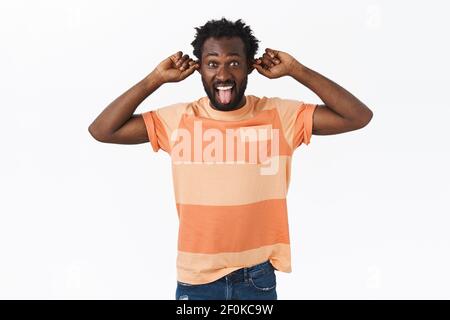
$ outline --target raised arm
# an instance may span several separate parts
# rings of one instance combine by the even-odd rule
[[[88,128],[91,135],[100,142],[122,144],[136,144],[148,142],[148,137],[142,116],[133,114],[140,104],[163,84],[169,82],[178,82],[183,80],[193,73],[198,66],[198,64],[180,51],[164,60],[147,76],[113,101],[101,112]]]
[[[313,124],[312,133],[316,135],[326,135],[337,134],[360,129],[367,125],[372,118],[373,114],[371,110],[361,101],[345,89],[336,83],[315,71],[308,68],[298,63],[293,68],[292,77],[310,89],[318,95],[324,103],[316,107],[313,116]]]
[[[313,124],[312,133],[318,135],[326,135],[342,133],[362,128],[369,123],[373,115],[372,111],[363,103],[344,88],[311,69],[307,68],[290,55],[284,52],[267,48],[262,57],[257,59],[254,65],[258,72],[267,77],[272,79],[284,76],[291,76],[299,82],[310,89],[325,103],[317,106],[313,115]]]

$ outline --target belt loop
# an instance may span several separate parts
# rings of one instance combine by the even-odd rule
[[[248,268],[246,267],[244,267],[244,282],[248,282]]]

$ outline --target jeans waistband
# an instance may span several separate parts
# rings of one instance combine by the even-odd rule
[[[265,271],[266,272],[273,272],[274,268],[270,262],[269,260],[265,261],[265,262],[248,267],[245,267],[237,270],[225,276],[225,278],[229,281],[236,282],[245,281],[254,274]]]

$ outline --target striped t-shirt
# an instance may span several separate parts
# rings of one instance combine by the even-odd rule
[[[233,271],[269,260],[276,269],[283,272],[291,272],[291,257],[286,199],[291,173],[291,158],[294,150],[302,144],[309,144],[312,133],[312,118],[316,105],[299,101],[248,95],[244,107],[230,111],[221,111],[210,107],[208,96],[194,102],[176,104],[142,113],[151,145],[155,152],[162,149],[171,155],[174,191],[179,221],[177,271],[177,281],[193,284],[202,284],[214,281]]]

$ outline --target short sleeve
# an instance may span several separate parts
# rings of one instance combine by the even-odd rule
[[[156,153],[159,149],[163,149],[164,151],[169,152],[170,147],[166,130],[157,110],[145,112],[141,114],[144,120],[149,140],[153,149]]]
[[[317,106],[316,104],[302,103],[297,107],[294,128],[294,137],[293,144],[294,148],[299,147],[303,143],[309,145],[312,134],[313,120],[313,114]]]
[[[303,101],[291,99],[283,99],[276,97],[267,100],[268,105],[272,108],[276,108],[278,112],[285,138],[292,150],[292,151],[299,147],[302,143],[309,144],[312,135],[313,119],[313,114],[317,105],[303,102]]]
[[[158,108],[154,110],[142,113],[141,114],[144,120],[149,140],[154,151],[157,152],[160,148],[170,154],[171,151],[171,142],[169,138],[178,127],[183,115],[186,113],[186,110],[190,104],[188,103],[178,103]]]

